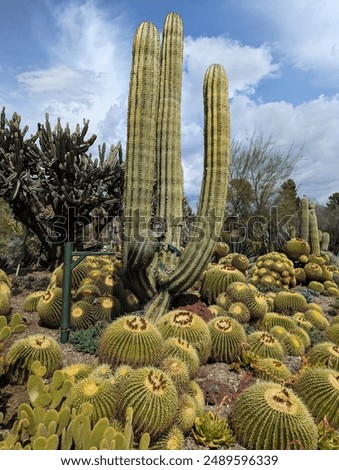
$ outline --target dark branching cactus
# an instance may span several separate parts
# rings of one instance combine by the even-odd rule
[[[146,309],[146,316],[156,321],[168,308],[170,295],[184,292],[197,280],[213,253],[216,239],[220,232],[226,199],[230,141],[228,93],[227,77],[222,65],[213,65],[208,68],[204,80],[204,178],[197,219],[201,227],[202,239],[196,242],[197,233],[192,232],[181,257],[180,249],[183,214],[183,180],[181,163],[180,122],[181,89],[183,58],[183,31],[181,19],[176,13],[170,13],[166,18],[163,31],[163,41],[160,45],[159,34],[153,24],[144,21],[135,33],[129,95],[125,186],[123,257],[126,277],[135,293],[144,303],[151,301]]]
[[[89,125],[89,121],[85,121],[82,130],[78,124],[75,131],[71,132],[67,124],[63,129],[59,120],[53,131],[46,113],[45,125],[38,124],[37,132],[29,138],[25,138],[29,127],[21,128],[21,117],[15,112],[11,119],[7,119],[3,108],[0,118],[0,196],[9,203],[15,218],[21,222],[37,236],[49,260],[54,261],[57,256],[57,250],[67,237],[69,241],[79,241],[79,224],[79,219],[85,226],[93,222],[93,237],[97,236],[107,223],[109,217],[94,219],[90,216],[92,209],[99,208],[108,216],[116,215],[120,209],[122,189],[121,145],[111,148],[109,156],[105,159],[105,145],[99,148],[99,158],[93,159],[89,151],[96,138],[95,134],[86,140]],[[58,230],[52,225],[58,220]],[[51,235],[46,238],[46,232]]]

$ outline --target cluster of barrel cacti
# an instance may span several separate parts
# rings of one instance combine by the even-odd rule
[[[284,253],[274,252],[269,252],[269,253],[259,256],[249,271],[251,278],[251,283],[257,286],[264,286],[269,289],[275,287],[286,290],[296,285],[296,278],[293,263]]]
[[[96,322],[101,321],[109,322],[123,312],[130,312],[139,308],[139,301],[131,291],[125,288],[119,274],[121,263],[115,256],[88,256],[72,270],[72,297],[70,317],[70,325],[72,330],[85,329]],[[52,274],[50,283],[46,291],[39,291],[28,294],[22,307],[25,312],[37,312],[40,318],[41,324],[49,328],[59,328],[61,320],[62,306],[63,265],[59,265]]]
[[[27,393],[31,403],[20,404],[17,419],[12,428],[0,434],[0,449],[110,449],[139,448],[146,449],[150,444],[155,448],[181,449],[184,444],[184,434],[189,432],[194,424],[196,417],[203,413],[205,406],[204,395],[200,387],[193,379],[198,369],[200,362],[197,350],[187,342],[178,338],[180,346],[167,348],[168,354],[165,353],[164,339],[160,344],[162,348],[159,356],[154,349],[155,356],[144,357],[144,361],[130,365],[128,359],[120,361],[103,362],[99,351],[99,364],[93,367],[86,364],[72,364],[64,368],[55,369],[53,361],[57,355],[51,338],[40,338],[50,344],[44,344],[45,354],[26,356],[19,342],[13,344],[9,351],[9,357],[13,356],[12,347],[17,353],[16,364],[20,364],[19,354],[30,374],[27,383]],[[131,348],[131,342],[127,343],[137,358],[139,349],[150,347],[154,338],[147,334],[143,335],[144,318],[128,316],[127,322],[130,324],[129,339],[135,334],[139,337]],[[194,371],[185,360],[182,351],[195,358],[197,362]],[[109,328],[121,329],[116,319]],[[123,424],[127,415],[128,432],[123,430]],[[103,349],[108,342],[113,338],[103,338]],[[31,336],[26,338],[29,344],[37,339]],[[133,429],[131,426],[133,408]],[[37,349],[42,350],[40,343]],[[138,328],[138,318],[141,322]]]
[[[286,255],[294,262],[295,272],[295,276],[297,285],[305,285],[310,289],[320,293],[327,293],[328,295],[339,296],[339,290],[337,282],[334,279],[334,275],[338,270],[337,266],[331,263],[331,258],[325,251],[318,255],[311,253],[311,249],[309,243],[302,239],[297,238],[293,238],[286,243],[285,248]]]
[[[286,255],[294,263],[296,283],[298,285],[304,285],[320,294],[322,293],[334,296],[339,296],[339,287],[334,278],[334,273],[337,273],[338,267],[330,261],[332,260],[329,251],[329,234],[326,232],[321,232],[318,228],[317,216],[314,203],[309,203],[306,197],[302,197],[300,207],[300,237],[293,237],[286,242],[284,249]]]

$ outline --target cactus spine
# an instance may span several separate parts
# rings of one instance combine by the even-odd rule
[[[146,309],[146,317],[155,321],[165,313],[169,304],[169,295],[184,292],[198,279],[213,252],[215,242],[210,229],[213,225],[213,234],[219,235],[226,201],[230,145],[228,87],[226,73],[221,65],[212,65],[207,69],[204,80],[204,111],[205,115],[204,134],[204,179],[197,220],[203,221],[204,238],[197,245],[193,233],[179,262],[174,266],[174,256],[164,252],[172,245],[176,251],[180,244],[183,190],[182,185],[182,171],[180,159],[180,115],[183,31],[180,16],[171,12],[164,22],[163,39],[160,52],[158,32],[152,24],[147,22],[141,24],[136,33],[133,46],[133,58],[129,97],[126,163],[123,255],[125,273],[135,294],[145,303],[151,300]],[[148,224],[151,220],[154,175],[156,175],[156,219],[166,219],[165,232],[161,241],[150,233]],[[155,255],[160,249],[160,256]]]

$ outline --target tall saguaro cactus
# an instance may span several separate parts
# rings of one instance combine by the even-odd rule
[[[180,116],[183,51],[183,31],[181,19],[176,13],[170,13],[165,19],[161,49],[159,54],[159,34],[150,22],[143,22],[137,30],[133,45],[133,55],[129,97],[125,192],[123,255],[127,277],[133,290],[145,302],[149,301],[146,310],[146,316],[155,321],[165,312],[171,295],[183,292],[194,284],[210,259],[217,238],[221,230],[227,192],[227,185],[230,151],[230,132],[227,76],[222,66],[217,64],[211,65],[206,72],[203,85],[204,105],[204,168],[203,183],[196,222],[199,226],[199,232],[193,232],[182,256],[175,264],[172,257],[163,249],[168,245],[180,248],[183,196],[183,179],[181,161],[181,145]],[[164,222],[165,233],[161,239],[152,236],[149,229],[153,214]],[[156,208],[152,213],[152,199],[154,192]]]

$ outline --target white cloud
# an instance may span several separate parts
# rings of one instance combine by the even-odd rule
[[[267,138],[271,137],[274,142],[281,147],[281,152],[288,152],[292,144],[295,152],[301,151],[303,157],[292,176],[299,185],[299,193],[316,199],[323,203],[327,200],[328,196],[338,190],[339,169],[338,160],[339,137],[337,131],[339,124],[339,94],[329,98],[321,96],[317,99],[294,106],[290,103],[284,102],[274,102],[263,104],[257,104],[248,97],[244,96],[237,96],[233,101],[231,109],[233,135],[239,139],[243,139],[257,130],[261,131]]]
[[[50,67],[43,69],[24,72],[16,76],[20,87],[17,96],[21,114],[25,115],[34,127],[37,120],[43,120],[45,112],[49,112],[52,125],[59,116],[63,123],[70,122],[72,129],[77,122],[82,123],[84,118],[90,119],[90,132],[100,134],[98,139],[101,143],[104,139],[109,145],[125,137],[125,130],[122,125],[111,129],[105,122],[112,113],[112,109],[118,108],[125,104],[128,91],[129,72],[131,56],[131,35],[129,27],[125,23],[125,19],[119,15],[113,18],[108,18],[103,10],[98,9],[94,1],[88,0],[82,4],[69,2],[61,9],[53,9],[56,23],[59,29],[59,41],[50,48]],[[125,120],[126,116],[119,111],[119,119]],[[112,122],[116,123],[114,116]]]
[[[195,38],[189,37],[185,38],[184,55],[183,95],[184,119],[190,120],[201,116],[202,104],[203,100],[202,95],[203,80],[206,71],[210,64],[217,63],[223,65],[227,73],[229,82],[229,93],[231,98],[238,92],[249,94],[253,93],[258,83],[264,78],[272,76],[278,72],[278,65],[273,63],[269,48],[263,45],[257,48],[243,45],[237,41],[234,41],[222,36],[214,37],[203,37]]]
[[[336,81],[339,74],[339,2],[331,0],[292,0],[276,0],[272,6],[272,0],[259,0],[246,2],[246,8],[257,13],[272,26],[271,31],[277,42],[276,46],[295,66],[303,70],[323,73],[325,71],[334,73]],[[331,81],[331,76],[326,78]]]

